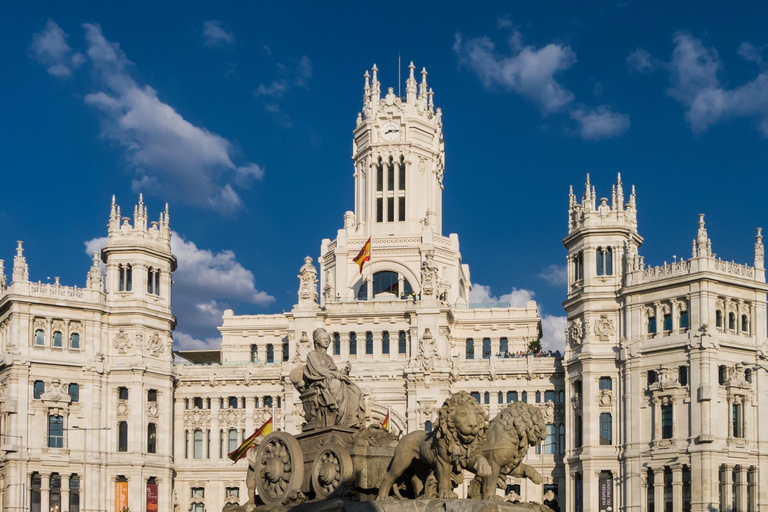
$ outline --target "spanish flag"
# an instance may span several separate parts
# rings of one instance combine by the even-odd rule
[[[359,266],[360,273],[362,274],[362,270],[365,262],[370,261],[371,255],[371,236],[367,241],[353,261]]]
[[[228,458],[230,458],[234,463],[243,458],[246,454],[248,450],[255,447],[255,439],[260,436],[265,436],[269,434],[273,431],[273,418],[271,418],[266,422],[248,438],[235,450],[228,454]]]
[[[382,422],[381,427],[386,430],[389,431],[390,427],[389,422],[390,424],[390,411],[388,410],[386,415],[383,421]]]

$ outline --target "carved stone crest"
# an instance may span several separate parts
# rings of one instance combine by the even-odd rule
[[[611,390],[604,389],[600,391],[599,399],[599,404],[603,407],[607,407],[611,406],[612,402],[612,394]]]
[[[608,341],[615,332],[613,321],[609,319],[607,315],[601,315],[600,318],[595,320],[594,333],[598,337],[600,341]]]
[[[125,353],[128,349],[132,347],[130,336],[122,329],[114,336],[113,343],[113,347],[117,349],[119,353]]]
[[[437,349],[434,338],[429,328],[426,328],[419,343],[419,353],[417,357],[417,362],[425,372],[431,371],[434,367],[436,363],[442,359],[437,353]]]
[[[575,320],[569,321],[567,330],[568,338],[574,347],[579,345],[583,342],[584,336],[584,330],[583,323],[581,319],[577,319]]]
[[[153,332],[147,339],[146,342],[145,347],[153,356],[157,356],[163,352],[164,348],[161,338],[157,332]]]

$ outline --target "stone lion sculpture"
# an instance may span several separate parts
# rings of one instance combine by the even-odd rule
[[[546,438],[546,424],[541,410],[536,406],[520,402],[513,402],[506,407],[490,422],[482,448],[477,451],[477,456],[485,458],[490,467],[490,473],[483,475],[476,471],[476,476],[470,485],[468,494],[471,499],[504,499],[496,496],[496,488],[506,488],[506,475],[529,479],[536,484],[541,483],[542,477],[532,466],[522,463],[530,446],[535,446]],[[473,465],[471,464],[466,467],[472,472]]]
[[[394,456],[380,486],[377,499],[386,499],[394,489],[398,498],[403,499],[396,484],[410,478],[412,483],[415,497],[423,493],[426,498],[456,499],[457,495],[452,490],[461,482],[463,470],[471,463],[473,472],[484,477],[490,475],[491,468],[485,458],[479,451],[485,440],[485,432],[488,425],[488,415],[480,404],[466,392],[460,391],[446,400],[439,411],[436,428],[431,432],[420,430],[407,434],[397,444]]]

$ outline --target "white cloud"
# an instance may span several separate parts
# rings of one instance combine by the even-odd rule
[[[754,79],[743,84],[730,89],[723,87],[718,76],[724,67],[715,48],[706,48],[701,40],[684,31],[674,36],[675,47],[672,53],[672,60],[667,66],[669,70],[671,86],[667,94],[688,108],[684,118],[690,123],[692,131],[697,134],[704,132],[712,125],[729,118],[736,117],[754,118],[758,121],[760,130],[768,139],[768,73],[763,64],[760,50],[747,43],[742,43],[737,53],[746,60],[758,64],[759,73]]]
[[[592,140],[598,140],[620,136],[628,130],[630,125],[629,115],[612,112],[609,106],[605,105],[601,105],[596,108],[589,108],[583,107],[573,110],[570,115],[579,125],[579,133],[583,139]]]
[[[263,100],[265,110],[271,114],[275,122],[286,128],[290,128],[293,124],[291,119],[282,109],[278,101],[296,87],[307,89],[309,81],[312,76],[312,63],[309,57],[305,55],[297,61],[292,61],[287,64],[283,63],[276,64],[281,78],[268,84],[260,84],[254,92],[254,96]],[[267,52],[271,56],[271,49]]]
[[[217,337],[207,338],[203,340],[198,339],[182,331],[177,330],[173,332],[174,344],[174,350],[206,350],[219,349],[221,346],[221,338]]]
[[[571,67],[576,61],[576,56],[570,47],[552,43],[540,48],[519,45],[519,37],[511,37],[511,52],[509,56],[500,55],[496,50],[495,45],[488,37],[482,37],[465,40],[457,32],[453,48],[459,59],[460,65],[467,65],[477,74],[483,85],[488,89],[497,85],[536,101],[545,112],[557,112],[573,101],[574,94],[555,80],[555,74]]]
[[[542,350],[558,350],[563,354],[565,347],[565,330],[567,323],[567,316],[544,315],[542,318]]]
[[[234,34],[222,28],[222,22],[218,20],[210,20],[203,23],[203,34],[205,41],[205,45],[211,48],[230,45],[234,43]]]
[[[537,275],[551,285],[562,285],[567,283],[567,270],[565,266],[551,264],[540,273]]]
[[[523,45],[521,32],[513,30],[509,40],[509,53],[498,52],[494,43],[487,36],[464,40],[461,34],[456,33],[453,49],[458,57],[459,65],[471,68],[487,89],[501,88],[525,97],[537,103],[545,115],[565,111],[579,124],[579,133],[583,139],[595,140],[622,135],[629,127],[629,116],[611,111],[610,106],[588,107],[573,107],[574,94],[555,79],[557,74],[568,69],[576,63],[576,55],[569,46],[553,43],[537,48],[531,45]],[[505,19],[499,26],[509,27],[512,23]],[[601,85],[595,89],[600,93],[602,89]]]
[[[491,290],[490,286],[473,283],[470,293],[470,298],[469,302],[475,304],[500,304],[498,303],[508,304],[512,307],[525,307],[529,300],[533,300],[534,292],[529,290],[513,288],[511,293],[502,295],[498,297],[493,296]]]
[[[643,73],[652,71],[656,69],[658,65],[658,63],[649,52],[641,48],[629,54],[627,61],[628,65],[634,70]]]
[[[88,46],[87,53],[104,89],[85,95],[85,103],[103,113],[103,137],[117,141],[125,149],[127,161],[135,171],[133,190],[163,195],[167,198],[213,209],[225,214],[233,213],[242,206],[242,200],[229,182],[240,185],[263,176],[263,169],[252,163],[237,166],[232,159],[235,149],[228,139],[189,122],[170,106],[159,99],[156,91],[150,86],[139,86],[126,71],[132,66],[118,44],[107,41],[98,25],[84,24]]]
[[[267,293],[256,289],[254,274],[237,261],[235,253],[230,250],[214,251],[198,248],[194,242],[187,241],[176,232],[172,232],[171,248],[178,261],[178,267],[173,276],[173,313],[177,316],[180,329],[187,333],[192,333],[187,340],[190,344],[195,332],[221,326],[223,310],[229,308],[235,303],[247,303],[259,306],[266,306],[274,302],[275,298]],[[87,253],[91,256],[93,251],[99,251],[107,242],[107,237],[101,237],[85,242]],[[175,335],[177,341],[179,333]]]
[[[49,74],[59,77],[69,77],[84,61],[83,55],[79,53],[74,53],[66,41],[68,36],[59,25],[52,20],[48,20],[44,29],[33,35],[33,42],[29,50],[30,56],[46,67]]]

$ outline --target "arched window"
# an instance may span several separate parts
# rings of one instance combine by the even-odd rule
[[[731,330],[735,330],[736,328],[736,318],[735,313],[731,312],[730,312],[728,316],[728,329]]]
[[[80,512],[80,477],[76,474],[71,474],[69,482],[69,512]]]
[[[741,329],[742,333],[747,334],[748,334],[749,328],[748,316],[744,313],[741,317]]]
[[[600,438],[600,445],[612,445],[612,418],[610,413],[601,413],[599,418],[600,426],[599,424],[600,430],[599,434]]]
[[[62,347],[62,335],[61,331],[55,331],[53,334],[53,344],[52,342],[53,347]]]
[[[148,423],[147,430],[147,452],[152,454],[157,453],[156,449],[157,443],[156,423]]]
[[[118,452],[128,452],[128,425],[127,421],[118,421]],[[197,432],[201,432],[201,443],[202,441],[202,431],[195,431],[196,435],[195,439],[197,440]]]
[[[613,275],[613,261],[612,247],[607,247],[605,255],[605,275]]]
[[[333,335],[333,351],[334,355],[340,355],[341,346],[340,335],[338,332],[334,332]]]
[[[664,510],[673,510],[673,474],[671,469],[668,465],[664,469]],[[736,510],[734,507],[732,510]]]
[[[431,432],[433,428],[432,423],[431,421],[427,420],[425,423],[425,429],[427,432]]]
[[[45,334],[43,330],[38,328],[35,332],[35,345],[42,346],[45,344]]]
[[[269,363],[267,364],[274,363],[274,348],[273,344],[268,344],[267,347],[267,361],[265,362]]]
[[[406,203],[405,199],[406,179],[406,162],[403,156],[401,154],[399,166],[398,187],[398,220],[402,222],[406,220]]]
[[[368,331],[366,333],[365,353],[368,355],[372,355],[373,353],[373,336],[372,332]]]
[[[655,511],[655,491],[654,472],[652,468],[648,468],[646,474],[646,495],[647,511],[651,512]]]
[[[482,346],[483,350],[482,357],[484,359],[490,359],[491,355],[491,342],[490,338],[483,338],[482,342]]]
[[[504,403],[503,401],[504,397],[503,392],[499,391],[498,394],[498,404],[502,404]]]
[[[480,392],[475,391],[471,391],[473,392],[470,392],[471,397],[475,399],[478,403],[481,403],[481,397]]]
[[[374,273],[373,280],[373,298],[383,293],[391,294],[396,298],[405,299],[412,295],[413,289],[408,280],[396,272],[392,271],[383,271]],[[368,280],[364,280],[358,292],[357,300],[368,300]],[[400,288],[401,276],[402,278],[402,291]]]
[[[647,327],[647,332],[650,336],[656,333],[656,321],[655,317],[652,316],[648,318]]]
[[[71,400],[71,402],[75,403],[79,402],[79,384],[75,383],[70,383],[68,386],[68,394]]]
[[[376,168],[376,219],[377,222],[383,222],[383,166],[381,157],[379,157],[377,161]]]
[[[672,329],[672,318],[671,314],[668,313],[663,315],[663,330],[666,331],[671,331]]]
[[[540,391],[536,391],[535,394],[535,402],[537,403],[541,403],[541,393]]]
[[[604,253],[602,247],[598,247],[596,253],[596,276],[600,276],[604,275]]]
[[[564,401],[564,391],[562,390],[558,392],[558,401],[559,403],[563,403]]]
[[[553,404],[556,400],[555,395],[555,391],[553,390],[546,390],[544,394],[544,402],[553,402]]]
[[[471,338],[467,338],[466,342],[465,359],[474,359],[474,340]]]
[[[521,397],[521,401],[525,403],[527,403],[527,391],[523,391]]]
[[[490,403],[490,393],[486,391],[484,394],[484,399],[483,403],[487,405],[491,404]]]
[[[33,398],[36,399],[40,399],[42,395],[45,391],[45,386],[44,382],[40,380],[35,380],[33,386]]]
[[[517,391],[508,391],[507,394],[507,403],[511,403],[519,401],[518,400],[518,395]]]
[[[357,342],[356,333],[354,332],[350,332],[349,335],[349,355],[356,355],[357,353]]]
[[[118,266],[119,274],[119,291],[132,291],[132,269],[131,265],[127,264]]]
[[[79,349],[80,347],[80,334],[76,332],[70,334],[70,348],[73,349]]]
[[[407,348],[407,342],[406,331],[402,330],[400,332],[399,330],[398,349],[398,353],[401,354],[406,354]]]
[[[378,157],[376,168],[376,184],[377,182],[376,189],[378,192],[383,191],[383,168],[382,161],[381,157]]]
[[[387,354],[387,356],[390,352],[390,341],[389,332],[387,331],[383,331],[382,334],[382,354]]]
[[[688,312],[683,310],[680,314],[679,323],[680,329],[684,330],[689,328],[689,319]]]
[[[42,479],[40,473],[35,472],[31,474],[30,483],[30,512],[41,512],[41,495]]]
[[[721,328],[723,327],[723,314],[721,310],[716,310],[716,327]]]

